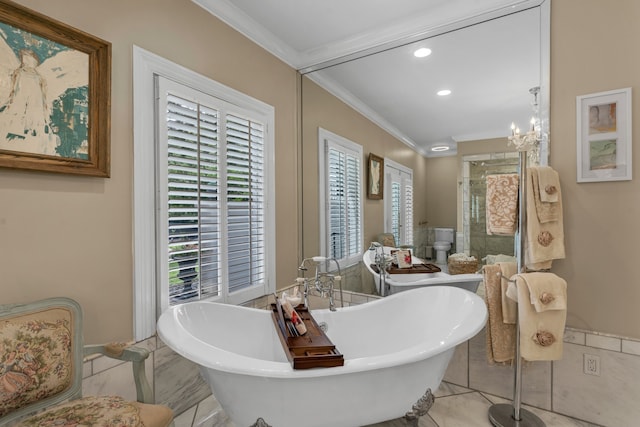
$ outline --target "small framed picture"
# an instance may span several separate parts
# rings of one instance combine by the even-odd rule
[[[632,179],[632,127],[631,88],[621,89],[579,96],[576,101],[577,121],[577,182],[619,181]]]
[[[412,257],[410,249],[402,249],[400,250],[396,250],[394,254],[395,258],[395,261],[399,268],[412,268]]]
[[[383,194],[384,162],[382,158],[370,152],[368,162],[368,178],[367,195],[369,199],[383,199]]]

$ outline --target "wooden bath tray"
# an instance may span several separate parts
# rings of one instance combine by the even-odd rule
[[[386,271],[390,274],[413,274],[436,273],[442,271],[438,266],[428,263],[421,264],[414,264],[409,268],[399,268],[394,264]],[[379,273],[378,268],[375,264],[371,264],[371,268],[377,273]]]
[[[279,325],[279,320],[280,316],[275,304],[271,304],[272,308],[272,318],[282,344],[288,359],[294,369],[306,369],[324,367],[329,367],[344,366],[344,357],[336,348],[319,326],[306,308],[302,304],[294,308],[305,324],[307,331],[304,335],[298,336],[293,336],[286,325],[283,330]]]

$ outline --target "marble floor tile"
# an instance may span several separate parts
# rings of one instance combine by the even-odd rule
[[[387,421],[366,426],[367,427],[406,427],[411,426],[402,418],[393,420]],[[419,419],[418,423],[418,427],[439,427],[427,414]]]
[[[598,425],[576,419],[527,405],[520,406],[534,414],[549,427],[601,427]],[[481,393],[490,401],[493,403],[511,403],[511,401],[492,395],[485,393]]]
[[[435,394],[435,402],[429,413],[419,419],[418,427],[493,427],[488,417],[489,407],[495,403],[509,403],[510,401],[495,395],[480,392],[443,382]],[[176,418],[176,427],[245,427],[237,426],[229,420],[214,398],[210,397],[201,403],[199,408],[192,408]],[[526,405],[521,406],[525,409],[531,411],[545,423],[547,427],[602,427],[595,424],[592,424],[548,411]],[[409,427],[403,417],[369,425],[363,427]]]
[[[174,418],[174,427],[192,427],[193,425],[194,417],[198,406],[193,406]]]
[[[451,395],[462,394],[467,393],[475,391],[458,385],[443,381],[438,388],[434,393],[435,398],[445,397]]]
[[[491,402],[478,392],[468,393],[437,398],[435,403],[428,414],[435,422],[438,427],[459,427],[492,426],[488,419],[488,412]]]
[[[207,398],[211,393],[209,386],[200,376],[200,371],[197,365],[177,354],[167,347],[162,347],[154,352],[155,390],[155,394],[156,402],[164,404],[170,407],[176,414],[180,414],[186,410],[196,405],[201,401]]]
[[[230,427],[233,425],[215,397],[212,395],[198,404],[198,405],[194,420],[193,427]]]

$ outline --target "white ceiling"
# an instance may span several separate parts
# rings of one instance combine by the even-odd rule
[[[423,154],[432,155],[428,148],[441,143],[448,143],[454,149],[445,154],[454,154],[458,141],[506,136],[512,120],[525,126],[532,113],[530,87],[540,85],[540,14],[538,6],[542,0],[209,0],[192,0],[285,62],[308,76],[388,131]],[[419,46],[430,47],[434,53],[422,59],[413,58],[412,51]],[[435,95],[436,90],[451,88],[452,94],[445,98]]]

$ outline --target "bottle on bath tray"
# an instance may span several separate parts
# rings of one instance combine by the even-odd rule
[[[281,298],[281,304],[283,309],[285,313],[286,318],[291,320],[292,324],[293,324],[300,335],[304,335],[307,331],[306,327],[304,323],[298,314],[293,307],[286,298]]]

